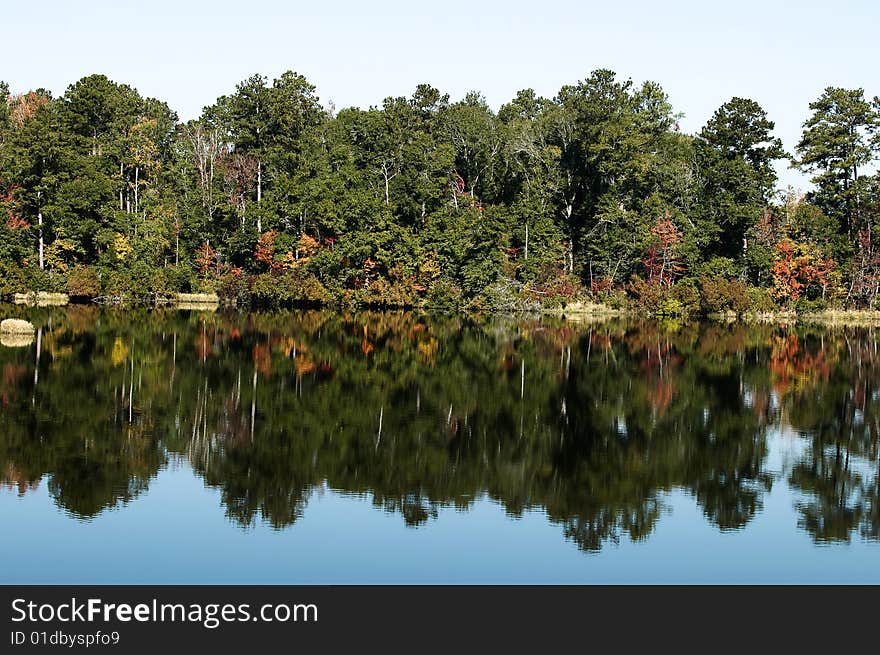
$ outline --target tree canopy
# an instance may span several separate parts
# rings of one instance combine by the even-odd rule
[[[199,118],[182,123],[167,104],[100,75],[85,76],[58,98],[41,89],[17,93],[0,83],[0,209],[6,217],[0,229],[0,293],[47,289],[110,298],[159,298],[184,291],[212,291],[241,303],[470,307],[476,309],[525,309],[590,301],[675,313],[831,303],[871,307],[880,287],[880,259],[871,237],[878,214],[877,154],[880,101],[867,99],[863,91],[828,87],[811,107],[793,164],[813,174],[816,187],[803,197],[779,192],[776,171],[789,157],[774,133],[775,123],[755,100],[735,96],[723,104],[696,135],[681,133],[676,112],[658,82],[637,84],[609,70],[598,70],[547,99],[526,88],[495,112],[477,91],[457,100],[425,83],[407,97],[387,97],[379,107],[335,109],[323,106],[312,83],[291,70],[273,80],[254,74],[206,107]]]

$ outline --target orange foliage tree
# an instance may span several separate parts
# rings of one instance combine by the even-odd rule
[[[258,239],[254,255],[255,259],[258,263],[263,264],[270,268],[275,269],[279,268],[280,264],[275,261],[275,243],[279,233],[275,230],[270,230],[261,234]]]
[[[662,219],[658,219],[650,231],[655,240],[649,247],[643,261],[647,274],[648,282],[662,286],[671,286],[683,273],[685,268],[678,258],[677,249],[678,245],[681,241],[682,235],[671,220],[668,213]]]
[[[210,247],[209,243],[206,241],[203,247],[199,248],[196,254],[195,261],[197,267],[201,275],[205,275],[210,268],[215,262],[217,255],[216,251]]]
[[[787,238],[776,244],[777,256],[772,268],[774,286],[771,293],[778,300],[784,302],[797,300],[803,296],[811,285],[816,285],[821,291],[821,295],[824,300],[836,268],[835,260],[825,256],[807,244],[793,242]]]

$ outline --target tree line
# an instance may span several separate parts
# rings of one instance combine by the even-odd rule
[[[476,91],[456,101],[430,85],[419,85],[410,97],[388,97],[380,107],[335,109],[322,105],[312,84],[293,71],[271,81],[259,74],[245,80],[191,121],[181,122],[168,105],[100,75],[85,76],[56,98],[44,88],[17,94],[0,82],[0,87],[0,208],[0,293],[51,289],[84,298],[163,298],[182,291],[211,291],[244,304],[328,304],[524,310],[590,301],[666,314],[874,305],[880,288],[880,252],[874,244],[880,194],[876,164],[880,143],[880,98],[867,99],[864,90],[827,87],[813,104],[794,153],[786,153],[765,110],[754,100],[736,97],[723,104],[696,135],[682,133],[668,97],[656,82],[635,83],[599,69],[550,99],[525,89],[495,112]],[[805,196],[778,190],[776,166],[787,161],[812,175],[813,187]]]

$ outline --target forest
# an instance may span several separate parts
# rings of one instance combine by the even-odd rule
[[[735,97],[723,104],[697,134],[685,134],[662,86],[651,81],[639,85],[608,70],[598,70],[549,99],[525,89],[495,112],[477,91],[457,101],[430,85],[419,85],[410,97],[387,97],[381,107],[336,109],[317,98],[315,86],[294,71],[273,80],[253,75],[205,108],[199,118],[183,123],[167,104],[99,74],[82,78],[57,98],[44,89],[20,91],[0,86],[0,295],[42,290],[68,293],[75,300],[158,302],[182,292],[214,293],[241,306],[420,307],[514,312],[564,308],[587,303],[660,315],[876,307],[880,288],[880,249],[873,247],[873,231],[879,219],[880,98],[867,98],[863,89],[825,88],[813,103],[795,152],[788,153],[773,133],[775,124],[755,100]],[[804,195],[778,189],[778,166],[792,165],[810,174],[814,186]]]

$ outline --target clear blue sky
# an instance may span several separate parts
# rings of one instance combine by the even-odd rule
[[[175,0],[45,0],[4,6],[0,28],[0,75],[16,92],[42,86],[60,95],[69,83],[96,71],[168,102],[183,119],[193,118],[219,95],[231,92],[238,81],[258,71],[271,78],[288,69],[304,74],[317,88],[323,102],[332,101],[337,107],[378,105],[387,95],[409,95],[419,82],[428,82],[457,99],[470,90],[480,90],[495,109],[527,86],[552,97],[561,85],[583,79],[595,68],[609,68],[638,82],[649,79],[661,82],[677,111],[683,112],[682,129],[696,132],[719,105],[734,95],[754,98],[767,110],[787,148],[793,150],[810,103],[827,85],[864,88],[869,97],[880,94],[880,48],[877,44],[880,2],[870,0],[806,1],[750,0],[716,3],[694,0],[577,2],[573,0],[510,1],[444,0],[417,5],[415,1],[391,1]],[[785,171],[782,182],[807,186],[799,175]]]

